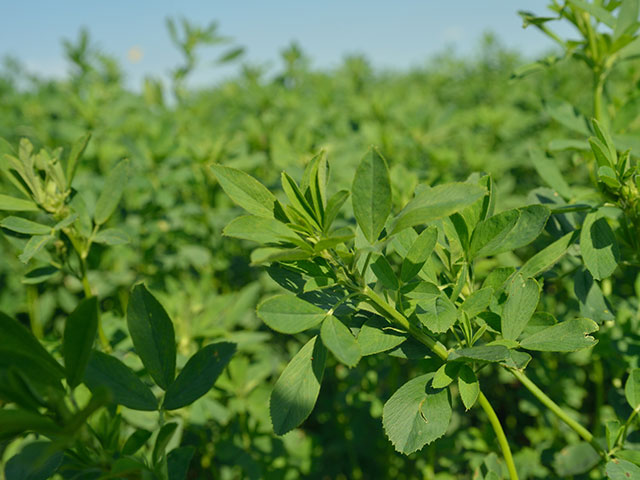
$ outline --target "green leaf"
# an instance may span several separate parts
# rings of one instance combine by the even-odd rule
[[[38,267],[31,270],[25,274],[21,283],[29,285],[38,284],[46,281],[56,275],[60,270],[52,265],[45,265],[47,266]]]
[[[406,335],[399,331],[394,329],[387,321],[380,317],[376,316],[365,323],[361,328],[358,334],[357,340],[360,347],[362,357],[363,356],[384,352],[392,349],[403,343],[406,339]]]
[[[457,311],[455,305],[444,295],[439,295],[428,301],[419,301],[415,313],[420,322],[430,330],[435,333],[441,333],[445,332],[454,325],[457,319]]]
[[[0,193],[0,210],[9,211],[38,211],[38,206],[33,202],[29,200],[21,199],[1,194]]]
[[[314,335],[293,358],[282,373],[276,383],[270,399],[270,411],[274,432],[278,435],[283,435],[301,424],[310,414],[316,402],[319,393],[324,371],[326,356],[326,349],[318,337]]]
[[[628,461],[621,459],[611,459],[606,465],[605,469],[608,478],[612,480],[640,480],[640,467],[639,467]]]
[[[446,363],[441,366],[435,373],[432,382],[432,387],[436,389],[444,388],[451,384],[455,378],[456,378],[461,367],[461,364],[453,362],[454,363]]]
[[[189,405],[205,394],[211,389],[236,350],[236,344],[227,342],[221,342],[208,345],[202,348],[191,357],[175,380],[168,388],[164,398],[162,409],[173,410]]]
[[[6,463],[4,470],[5,478],[9,480],[47,480],[53,478],[56,472],[62,463],[63,459],[63,452],[57,449],[52,442],[46,441],[35,441],[24,446],[19,453],[10,458]]]
[[[634,410],[640,407],[640,368],[632,369],[627,380],[625,384],[625,396],[629,404]]]
[[[352,334],[349,328],[333,315],[330,315],[323,321],[320,334],[323,344],[331,351],[340,362],[350,367],[354,367],[359,361],[362,355],[361,354],[360,346]]]
[[[579,112],[575,107],[566,101],[558,102],[545,102],[545,108],[548,114],[555,120],[571,130],[578,133],[583,137],[591,135],[586,117]]]
[[[572,231],[552,243],[529,258],[521,268],[519,272],[524,278],[534,277],[543,273],[555,265],[566,253],[568,249],[578,238],[578,231]]]
[[[371,269],[375,275],[381,283],[385,288],[393,290],[397,290],[399,286],[398,280],[391,266],[385,256],[380,256],[375,262],[371,264]]]
[[[37,380],[52,385],[59,385],[59,381],[64,375],[64,369],[47,351],[33,335],[21,324],[0,312],[0,367],[4,367],[6,361],[10,365],[12,364],[25,373],[30,380]]]
[[[327,232],[337,217],[340,210],[348,198],[351,193],[347,190],[340,190],[328,199],[325,211],[324,230]]]
[[[598,341],[588,334],[598,331],[598,325],[592,320],[585,318],[578,318],[564,321],[552,326],[543,329],[523,339],[520,343],[521,347],[530,350],[541,351],[570,352],[594,346]]]
[[[66,174],[67,186],[70,186],[75,176],[79,160],[84,152],[86,148],[91,137],[91,133],[87,133],[78,139],[73,145],[68,158],[67,163],[66,170]]]
[[[574,276],[574,291],[579,301],[581,315],[591,319],[599,323],[615,319],[610,307],[607,302],[597,282],[595,282],[591,274],[585,269],[579,269]]]
[[[124,231],[119,229],[113,228],[103,230],[99,231],[97,235],[93,239],[94,242],[97,243],[109,245],[119,245],[126,244],[130,242],[130,238],[128,234]]]
[[[615,41],[625,34],[633,35],[638,30],[638,18],[640,11],[640,0],[622,0],[621,5],[616,20],[613,37]]]
[[[522,332],[536,309],[540,295],[540,288],[538,284],[535,280],[530,278],[525,280],[519,273],[514,278],[509,285],[507,291],[507,299],[504,305],[501,320],[501,329],[504,338],[508,340],[516,340]]]
[[[224,228],[223,233],[226,236],[248,240],[264,244],[289,242],[297,238],[296,233],[278,220],[253,216],[241,216],[236,218]]]
[[[537,238],[543,229],[550,214],[550,210],[542,205],[533,205],[505,211],[479,222],[474,230],[470,244],[469,253],[472,258],[495,255],[506,251],[510,251],[527,245]]]
[[[478,200],[484,197],[487,191],[483,186],[466,183],[450,183],[424,189],[417,194],[414,199],[410,201],[395,219],[391,234],[399,232],[408,227],[427,224],[432,221],[449,216],[473,204]]]
[[[595,279],[600,280],[609,277],[615,270],[620,259],[620,251],[614,234],[610,226],[600,212],[593,212],[588,214],[584,220],[580,236],[580,249],[585,265]]]
[[[401,278],[404,283],[410,280],[418,274],[431,254],[437,241],[438,231],[436,227],[428,227],[417,237],[409,249],[402,263],[401,272]]]
[[[382,230],[391,211],[391,187],[388,168],[386,162],[377,149],[371,148],[367,154],[362,160],[356,170],[352,186],[352,201],[355,218],[366,239],[372,244],[376,242]]]
[[[614,454],[617,458],[625,460],[635,464],[636,465],[640,465],[640,451],[634,450],[619,450]]]
[[[121,452],[124,455],[131,455],[135,454],[138,450],[144,446],[151,436],[152,432],[142,429],[137,429],[126,440]]]
[[[582,474],[588,472],[592,469],[600,462],[601,458],[597,451],[587,442],[582,442],[565,447],[554,456],[554,469],[561,478],[565,478]]]
[[[18,257],[20,261],[26,264],[36,255],[51,241],[56,237],[49,235],[36,235],[31,237],[24,248],[23,252]]]
[[[0,440],[6,440],[18,435],[23,435],[29,432],[33,432],[49,436],[56,436],[60,434],[60,426],[50,418],[35,412],[19,409],[12,409],[4,407],[0,412]]]
[[[52,233],[52,227],[38,223],[20,217],[10,216],[0,220],[0,227],[4,228],[11,231],[23,234],[32,235],[48,235]]]
[[[594,3],[582,0],[568,0],[569,3],[585,11],[594,17],[598,21],[603,23],[611,28],[615,28],[616,21],[613,15],[606,9]],[[590,21],[589,19],[586,21]]]
[[[278,332],[292,334],[301,332],[316,326],[328,315],[326,311],[298,297],[288,294],[280,294],[263,301],[257,308],[257,314],[270,328]]]
[[[257,180],[251,176],[240,170],[220,165],[213,165],[212,168],[217,179],[226,194],[237,204],[248,212],[259,217],[269,218],[273,218],[276,200],[275,196],[263,185]]]
[[[101,193],[96,203],[94,214],[94,222],[98,225],[104,224],[111,216],[115,210],[121,198],[129,176],[129,161],[125,159],[121,161],[115,166],[107,177]]]
[[[449,425],[452,413],[447,390],[436,391],[427,385],[432,379],[434,375],[430,373],[412,379],[397,390],[385,404],[383,410],[383,426],[388,437],[397,451],[407,455],[419,450],[425,445],[444,435]]]
[[[67,382],[72,389],[81,383],[92,349],[98,328],[98,305],[96,297],[91,297],[81,301],[76,308],[69,316],[66,321],[63,337],[63,353]]]
[[[323,222],[321,218],[307,200],[304,195],[300,190],[297,184],[286,172],[282,172],[281,179],[282,187],[292,207],[310,223],[319,228]]]
[[[456,350],[450,353],[448,357],[449,361],[459,360],[493,362],[499,362],[503,361],[509,357],[509,349],[502,345],[484,345],[482,346],[475,346]]]
[[[467,365],[462,365],[458,373],[458,383],[459,393],[466,410],[468,410],[472,408],[476,401],[480,392],[479,383],[473,370]]]
[[[160,429],[156,438],[154,446],[152,455],[153,463],[157,464],[164,455],[167,447],[178,427],[178,423],[174,422],[170,422],[163,425]]]
[[[131,369],[115,357],[94,350],[91,355],[85,372],[84,383],[93,392],[103,388],[111,392],[113,401],[117,404],[136,410],[152,411],[157,409],[157,401],[151,390],[145,385]]]
[[[564,198],[571,198],[573,195],[572,191],[569,185],[568,185],[559,169],[557,161],[547,157],[542,151],[531,149],[530,154],[534,167],[544,182],[557,192]]]
[[[175,376],[176,358],[176,349],[174,327],[164,308],[147,289],[143,284],[136,285],[131,294],[127,310],[127,325],[136,351],[145,367],[158,386],[166,390],[173,381]]]
[[[489,287],[485,287],[474,292],[468,297],[464,301],[460,307],[470,318],[472,318],[485,310],[489,306],[493,293],[493,289]]]
[[[195,452],[195,448],[193,446],[177,447],[170,451],[167,456],[167,462],[168,480],[186,480],[189,470],[189,466]]]

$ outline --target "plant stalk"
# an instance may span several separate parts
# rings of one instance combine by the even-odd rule
[[[514,369],[509,369],[514,376],[546,407],[562,421],[579,435],[582,439],[591,444],[594,449],[606,460],[607,454],[605,450],[594,438],[592,433],[572,418],[558,405],[549,397],[531,380],[521,371]]]
[[[424,332],[414,326],[401,314],[384,299],[369,287],[364,286],[362,293],[374,303],[379,308],[390,317],[403,329],[409,333],[416,339],[425,345],[439,357],[446,362],[448,355],[447,349],[441,344]],[[488,417],[497,439],[507,466],[511,480],[518,480],[518,476],[510,447],[503,429],[497,416],[492,406],[484,394],[480,391],[478,401]]]
[[[510,448],[506,436],[496,413],[488,400],[484,394],[480,391],[478,398],[478,402],[486,414],[493,429],[503,454],[511,480],[518,480],[518,475]]]

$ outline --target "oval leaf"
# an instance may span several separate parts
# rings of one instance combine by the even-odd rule
[[[598,341],[588,334],[599,330],[598,325],[592,320],[584,318],[567,320],[552,326],[545,328],[522,340],[520,344],[524,349],[539,351],[570,352],[594,346]]]
[[[339,361],[350,367],[355,366],[359,361],[361,357],[360,347],[358,343],[347,326],[334,316],[330,315],[323,321],[320,334],[322,341],[327,348],[334,354]]]
[[[176,353],[175,336],[173,325],[166,312],[162,306],[143,284],[134,287],[127,309],[127,325],[136,351],[145,367],[158,386],[166,390],[173,381],[175,376]]]
[[[462,365],[458,373],[458,385],[460,396],[467,411],[474,406],[480,392],[479,383],[473,370],[467,365]]]
[[[273,218],[276,199],[274,195],[263,185],[257,180],[243,171],[220,165],[212,165],[212,169],[217,179],[225,193],[237,204],[248,212],[259,217]]]
[[[157,410],[157,400],[150,389],[145,385],[131,369],[115,357],[94,350],[91,355],[85,372],[84,383],[92,392],[104,388],[111,392],[114,403],[136,410],[148,411]]]
[[[324,371],[326,356],[326,350],[322,342],[318,341],[318,336],[313,336],[292,359],[278,379],[270,398],[270,413],[274,431],[278,435],[282,435],[290,431],[302,423],[310,414],[316,402],[319,393]]]
[[[221,342],[208,345],[202,348],[190,358],[176,379],[167,390],[162,407],[168,410],[173,410],[189,405],[208,392],[231,359],[236,350],[236,345],[228,342]]]
[[[324,310],[300,298],[293,295],[281,294],[268,299],[263,302],[258,306],[257,311],[258,316],[272,329],[279,332],[291,334],[298,333],[313,327],[319,324],[327,314]]]
[[[385,161],[376,148],[372,148],[362,160],[357,168],[352,186],[352,201],[355,218],[366,239],[371,243],[375,243],[382,230],[391,211],[391,187],[388,169]]]
[[[89,359],[98,328],[98,305],[96,297],[90,297],[80,302],[76,308],[67,319],[65,326],[63,337],[63,353],[67,383],[73,388],[80,384],[84,375],[85,369]]]
[[[128,179],[129,161],[125,159],[119,162],[112,170],[106,180],[101,193],[95,205],[94,220],[97,225],[101,225],[109,219],[115,210],[121,198]]]
[[[507,292],[508,296],[503,308],[501,323],[503,338],[510,340],[515,340],[521,334],[535,310],[539,301],[540,291],[539,285],[535,280],[530,278],[525,280],[521,275],[516,275],[509,285]]]
[[[625,385],[625,396],[630,406],[634,409],[638,408],[640,405],[640,368],[636,368],[631,371]]]
[[[415,240],[409,249],[402,263],[401,272],[401,278],[403,282],[407,282],[420,272],[424,264],[431,254],[436,244],[438,232],[435,227],[429,227],[421,232],[421,233]]]
[[[410,380],[397,390],[385,404],[383,410],[383,426],[387,435],[397,451],[407,455],[419,450],[425,445],[444,435],[448,427],[452,413],[447,390],[437,391],[426,385],[435,375],[429,373]]]
[[[587,215],[583,224],[580,236],[580,248],[583,259],[586,266],[594,278],[600,280],[608,277],[613,273],[617,266],[620,256],[619,248],[614,233],[604,217],[597,212],[592,212]]]

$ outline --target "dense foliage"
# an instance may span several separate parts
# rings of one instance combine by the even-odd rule
[[[242,62],[242,50],[219,35],[215,23],[202,29],[186,22],[168,22],[169,34],[185,59],[171,74],[171,86],[149,77],[139,93],[127,90],[120,65],[94,48],[86,32],[65,46],[71,70],[64,81],[34,77],[10,59],[0,71],[0,260],[0,464],[7,479],[46,478],[396,478],[459,479],[640,478],[640,448],[636,413],[640,410],[640,179],[640,44],[637,0],[552,2],[549,17],[520,12],[525,24],[559,43],[554,53],[531,65],[487,35],[472,58],[458,58],[450,51],[409,72],[380,72],[361,57],[348,57],[336,71],[317,71],[296,44],[282,51],[282,66],[275,72],[243,63],[237,76],[210,88],[188,88],[200,48],[221,48],[220,62]],[[577,39],[565,40],[552,33],[556,21],[573,23]]]

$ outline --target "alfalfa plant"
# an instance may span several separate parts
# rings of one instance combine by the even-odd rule
[[[250,214],[234,219],[224,230],[226,236],[254,241],[262,245],[252,253],[253,264],[267,264],[270,275],[289,292],[262,301],[256,312],[270,328],[289,335],[309,331],[311,336],[282,373],[271,394],[270,409],[275,433],[284,434],[302,423],[310,415],[319,394],[328,351],[347,367],[354,367],[363,356],[392,354],[412,358],[432,357],[437,363],[434,368],[408,381],[385,402],[382,419],[385,432],[397,450],[408,455],[445,434],[452,414],[451,392],[456,391],[466,410],[479,405],[493,429],[511,479],[519,478],[509,442],[488,397],[482,392],[480,372],[488,367],[506,369],[547,408],[572,429],[597,453],[594,465],[610,458],[610,450],[542,391],[525,373],[533,352],[572,352],[596,345],[597,322],[578,316],[557,320],[552,313],[537,311],[542,289],[541,274],[555,266],[579,241],[586,266],[596,277],[611,273],[619,260],[615,249],[600,249],[602,239],[616,246],[612,231],[601,220],[595,229],[565,225],[566,231],[549,228],[553,240],[519,267],[498,267],[480,279],[475,268],[482,259],[518,249],[532,243],[556,218],[591,207],[575,204],[552,209],[538,203],[496,213],[495,185],[489,176],[472,175],[466,182],[418,186],[413,197],[399,213],[392,212],[392,191],[386,160],[373,147],[358,165],[351,189],[328,195],[329,164],[322,153],[309,162],[300,185],[285,172],[282,177],[283,202],[249,174],[216,164],[213,172],[226,193]],[[354,218],[341,219],[339,214],[350,196]]]

